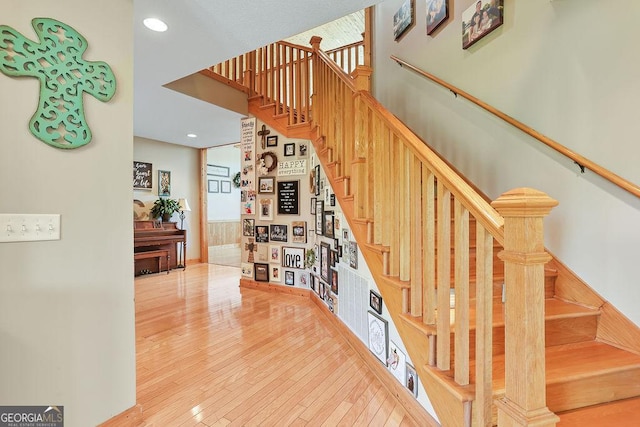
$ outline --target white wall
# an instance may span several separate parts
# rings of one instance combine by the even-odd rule
[[[89,44],[84,59],[105,61],[113,68],[117,81],[117,92],[110,102],[104,103],[84,94],[85,113],[94,138],[86,147],[70,150],[56,149],[41,142],[29,133],[28,123],[38,104],[39,82],[32,78],[12,78],[0,73],[0,123],[2,128],[0,166],[1,197],[0,213],[61,213],[61,241],[0,244],[0,395],[2,405],[65,405],[66,426],[92,426],[135,405],[135,356],[134,303],[131,210],[133,39],[131,20],[133,3],[129,0],[116,0],[98,9],[82,0],[32,1],[8,0],[3,3],[1,24],[10,26],[31,39],[37,38],[29,22],[36,17],[50,17],[66,23],[85,36]]]
[[[231,189],[231,193],[208,193],[208,221],[240,221],[240,189],[235,187],[232,182]],[[229,177],[222,177],[209,175],[207,180],[228,181],[232,181],[236,173],[240,171],[240,150],[235,144],[207,149],[207,164],[229,167]]]
[[[494,117],[422,77],[399,67],[389,56],[394,55],[453,84],[575,151],[635,183],[640,183],[640,147],[637,143],[640,126],[636,102],[640,97],[640,53],[632,47],[636,17],[640,15],[640,3],[617,0],[605,3],[596,0],[574,1],[505,1],[504,25],[465,51],[461,47],[461,13],[475,1],[450,0],[450,20],[431,36],[425,34],[425,1],[416,1],[416,25],[397,43],[392,38],[392,18],[402,0],[382,2],[375,10],[374,96],[493,199],[513,187],[531,187],[544,191],[560,202],[545,223],[546,244],[549,250],[598,292],[636,323],[640,323],[640,289],[637,285],[635,267],[640,237],[640,200],[614,187],[590,172],[581,175],[576,165]]]
[[[175,199],[186,198],[191,209],[190,213],[185,211],[184,227],[187,231],[187,244],[186,259],[200,259],[199,207],[200,203],[199,191],[200,187],[199,180],[200,167],[199,162],[199,150],[194,148],[182,146],[144,138],[134,137],[134,161],[152,163],[152,190],[133,190],[133,198],[143,201],[147,207],[152,207],[154,201],[158,199],[158,170],[171,171],[171,190],[170,198]],[[180,228],[179,213],[174,213],[171,219]]]

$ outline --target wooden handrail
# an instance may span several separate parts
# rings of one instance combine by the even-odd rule
[[[560,144],[499,110],[454,86],[433,75],[422,70],[391,54],[391,59],[397,62],[400,66],[405,67],[425,77],[459,95],[498,117],[527,134],[572,160],[582,168],[587,168],[607,180],[637,197],[640,197],[640,186],[637,185],[627,180]]]

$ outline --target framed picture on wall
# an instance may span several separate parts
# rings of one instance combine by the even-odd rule
[[[219,193],[219,181],[217,180],[208,180],[208,192],[211,193]]]
[[[207,164],[207,173],[208,175],[224,177],[229,177],[229,167],[210,164]]]
[[[329,266],[330,258],[329,260],[330,252],[330,247],[326,242],[321,242],[320,247],[320,275],[322,279],[326,282],[330,282],[329,271]]]
[[[465,50],[503,24],[503,0],[478,0],[471,6],[462,12],[462,24],[463,28],[462,41],[462,48]]]
[[[170,196],[171,190],[171,171],[158,170],[158,196],[166,196],[166,197]]]
[[[427,10],[426,23],[427,35],[432,34],[448,17],[448,0],[427,0]]]
[[[368,341],[370,350],[380,361],[385,366],[387,366],[388,346],[388,325],[387,321],[378,315],[368,310]]]
[[[266,146],[269,147],[273,147],[277,146],[278,142],[278,136],[276,135],[266,136]]]
[[[274,188],[275,178],[271,177],[259,177],[259,185],[258,189],[259,193],[269,194],[273,194],[274,192]]]
[[[221,187],[221,193],[231,193],[231,181],[225,180],[221,180],[220,189]]]
[[[261,281],[268,282],[269,280],[269,265],[267,264],[259,263],[255,263],[254,266],[254,280],[257,281]]]
[[[323,235],[325,230],[324,225],[324,200],[316,200],[315,217],[315,221],[316,235]]]
[[[403,34],[413,25],[414,21],[414,5],[413,0],[404,0],[401,6],[398,10],[394,15],[393,20],[393,28],[394,40],[399,40]]]

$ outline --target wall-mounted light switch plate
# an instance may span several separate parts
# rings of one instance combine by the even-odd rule
[[[0,242],[42,241],[45,240],[60,240],[60,214],[0,214]]]

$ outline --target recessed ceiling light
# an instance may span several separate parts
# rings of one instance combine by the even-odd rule
[[[197,135],[193,133],[189,133],[188,135],[187,133],[187,137],[192,138],[196,138],[197,136]]]
[[[163,32],[167,30],[168,28],[167,24],[161,20],[156,18],[147,18],[145,19],[144,19],[143,23],[148,29],[159,32]]]

